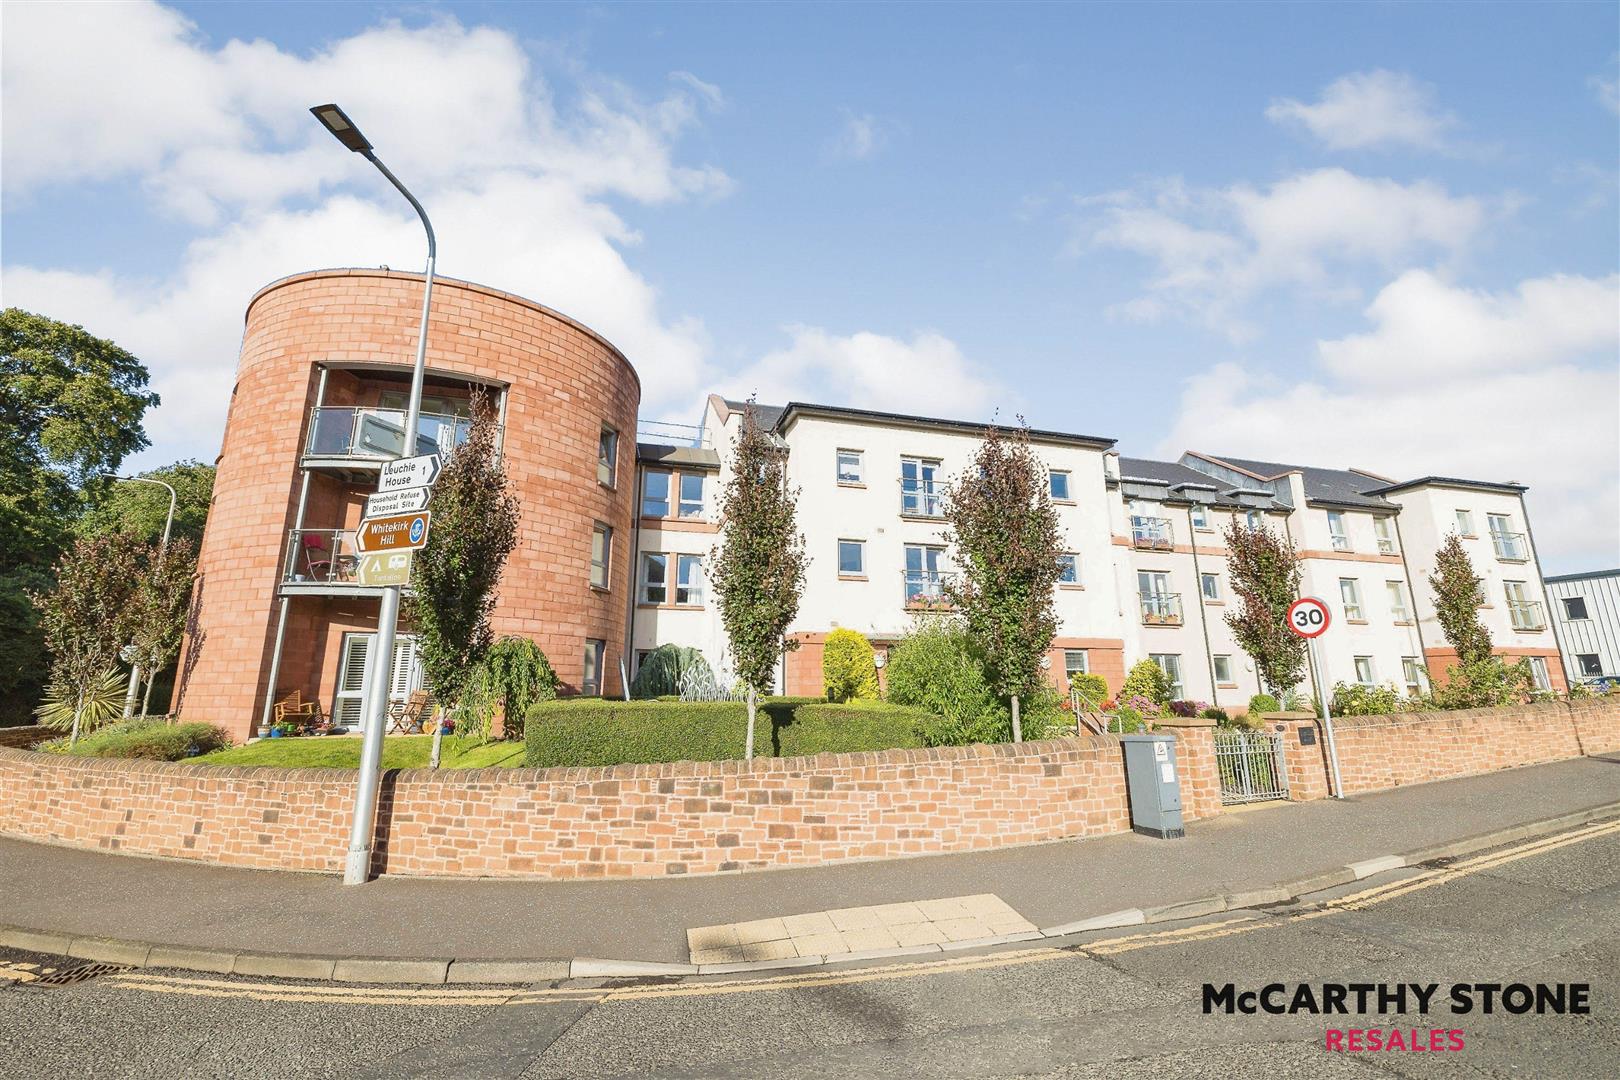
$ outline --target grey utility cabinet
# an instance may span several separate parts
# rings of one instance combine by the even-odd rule
[[[1179,772],[1176,759],[1175,737],[1167,735],[1126,735],[1121,737],[1124,755],[1133,830],[1139,833],[1165,839],[1185,837]]]

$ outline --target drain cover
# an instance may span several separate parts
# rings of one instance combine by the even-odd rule
[[[87,962],[71,968],[59,969],[41,975],[32,981],[32,985],[41,986],[62,986],[76,984],[103,975],[120,973],[131,969],[125,966],[94,962]]]

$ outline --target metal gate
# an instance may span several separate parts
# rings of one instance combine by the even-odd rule
[[[1288,790],[1282,732],[1217,731],[1214,735],[1215,751],[1220,781],[1221,798],[1224,805],[1230,805],[1288,798]]]

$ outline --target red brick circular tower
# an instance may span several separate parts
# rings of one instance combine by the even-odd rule
[[[422,276],[383,270],[331,270],[295,275],[267,285],[250,302],[174,703],[186,718],[219,723],[241,740],[275,702],[294,694],[345,720],[358,716],[356,689],[376,620],[379,591],[357,584],[352,534],[381,462],[405,445],[404,414],[421,308]],[[519,541],[505,568],[493,621],[496,634],[518,634],[537,640],[569,690],[617,693],[629,602],[638,376],[623,355],[599,334],[533,301],[471,283],[438,278],[431,307],[422,423],[417,432],[416,452],[448,451],[464,433],[467,399],[481,387],[501,409],[503,459],[520,508]],[[408,640],[394,659],[396,693],[404,694],[417,679]]]

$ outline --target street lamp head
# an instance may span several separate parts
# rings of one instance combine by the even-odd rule
[[[366,153],[373,149],[372,145],[347,116],[339,106],[330,103],[311,108],[311,111],[327,130],[352,152]]]

